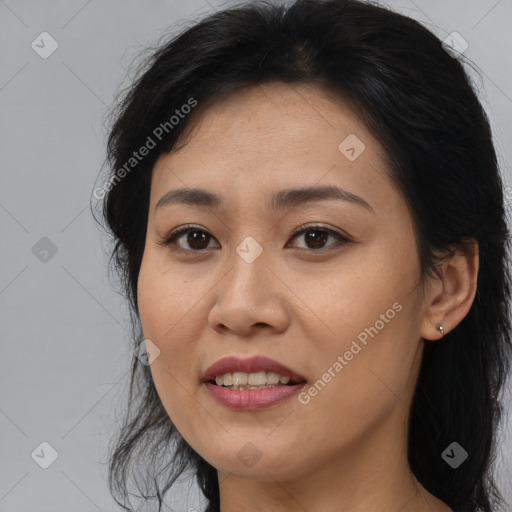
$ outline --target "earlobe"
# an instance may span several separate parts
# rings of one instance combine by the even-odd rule
[[[425,307],[421,333],[421,337],[426,340],[439,340],[451,331],[462,321],[469,311],[476,295],[479,260],[478,242],[471,238],[454,247],[454,253],[446,258],[439,264],[441,277],[432,278],[428,284],[428,291],[425,297]]]
[[[421,336],[425,341],[439,341],[443,339],[456,325],[448,327],[446,322],[443,318],[442,322],[436,321],[435,318],[430,315],[424,318],[422,327]]]

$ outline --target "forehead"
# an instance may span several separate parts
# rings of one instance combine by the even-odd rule
[[[364,125],[344,101],[327,90],[308,84],[293,85],[280,82],[273,82],[248,87],[223,97],[202,110],[200,104],[196,109],[194,123],[185,132],[191,136],[185,138],[195,146],[200,144],[204,147],[216,146],[220,143],[223,149],[231,149],[243,151],[258,151],[260,155],[271,152],[275,153],[281,147],[285,150],[291,148],[301,151],[324,151],[330,143],[337,150],[339,142],[349,135],[357,135],[371,145],[376,142]],[[373,150],[382,153],[380,146],[376,143]],[[256,148],[256,142],[261,144]]]
[[[386,169],[384,151],[378,142],[350,108],[327,91],[311,85],[291,85],[277,82],[247,88],[227,96],[211,105],[198,115],[186,132],[185,143],[179,150],[161,155],[154,166],[152,184],[152,206],[156,204],[162,194],[173,188],[192,187],[206,188],[221,195],[231,196],[243,202],[252,201],[259,195],[268,195],[269,191],[300,186],[325,185],[337,185],[358,195],[369,197],[376,203],[389,201],[388,195],[394,193]],[[375,191],[377,186],[380,191],[380,200]]]

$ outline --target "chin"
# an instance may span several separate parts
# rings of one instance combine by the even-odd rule
[[[238,446],[225,450],[221,453],[209,454],[205,454],[204,458],[214,467],[220,472],[224,473],[237,478],[244,478],[270,482],[275,480],[284,481],[297,479],[301,477],[310,470],[310,465],[305,459],[303,464],[299,461],[291,459],[287,454],[291,453],[293,450],[288,446],[281,449],[277,447],[260,449],[256,448],[257,440],[256,443],[246,442],[240,449]]]

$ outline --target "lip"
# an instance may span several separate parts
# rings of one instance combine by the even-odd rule
[[[234,356],[231,356],[220,359],[208,368],[202,377],[203,382],[213,381],[215,377],[226,373],[241,372],[250,373],[262,371],[274,372],[280,375],[289,377],[291,381],[298,382],[306,380],[304,377],[294,372],[289,368],[278,362],[269,358],[262,356],[255,356],[243,359]]]
[[[238,390],[225,388],[214,384],[210,382],[205,382],[204,384],[212,397],[220,404],[230,409],[249,411],[250,410],[259,410],[276,404],[299,393],[307,384],[304,382],[293,385],[284,385],[267,388],[257,389],[240,389]]]
[[[306,379],[281,363],[263,356],[257,356],[244,359],[232,356],[220,359],[208,368],[201,379],[212,397],[220,404],[230,409],[245,410],[259,410],[276,404],[297,394],[306,384]],[[248,373],[261,371],[274,372],[287,377],[297,384],[277,385],[273,387],[257,389],[230,389],[219,386],[212,382],[216,376],[238,371]]]

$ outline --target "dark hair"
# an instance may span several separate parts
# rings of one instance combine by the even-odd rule
[[[350,106],[382,144],[387,156],[391,177],[408,203],[414,223],[422,280],[437,272],[442,256],[455,248],[465,249],[467,238],[477,239],[479,249],[479,268],[476,297],[466,317],[438,343],[426,343],[410,414],[408,453],[410,466],[419,483],[457,512],[492,512],[504,502],[491,476],[502,409],[500,400],[510,366],[512,350],[509,319],[510,277],[507,261],[509,240],[502,184],[489,123],[461,60],[444,47],[440,40],[418,22],[379,6],[352,0],[298,0],[289,5],[253,1],[211,15],[160,45],[116,104],[113,124],[108,141],[109,180],[104,190],[103,215],[115,242],[111,257],[131,305],[134,333],[134,351],[143,338],[137,310],[137,280],[144,248],[152,168],[159,155],[176,148],[195,119],[217,99],[249,86],[270,81],[311,84],[332,92]],[[186,469],[194,472],[211,512],[219,510],[219,493],[216,470],[185,442],[171,422],[157,394],[148,366],[133,357],[128,411],[109,458],[109,486],[114,498],[126,511],[127,481],[132,462],[152,483],[154,494],[160,510],[163,496]],[[453,470],[440,455],[454,440],[470,454],[466,462]],[[150,137],[154,146],[146,156],[128,169],[126,165],[140,147],[147,145]],[[177,123],[168,121],[182,106],[196,102],[197,107]],[[165,454],[158,469],[157,454]]]

